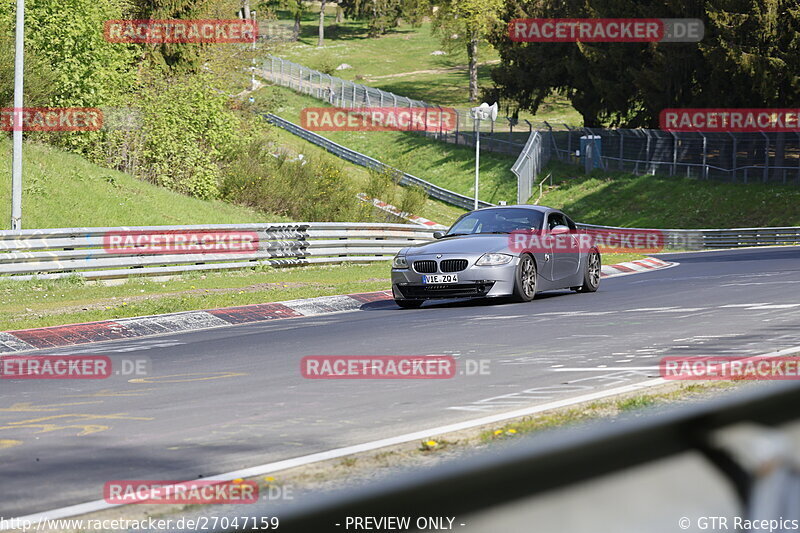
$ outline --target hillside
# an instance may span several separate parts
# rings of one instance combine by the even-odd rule
[[[287,219],[218,201],[206,201],[186,196],[139,180],[127,174],[98,166],[75,154],[67,153],[44,144],[25,143],[23,150],[23,229],[39,228],[93,226],[158,225],[282,221]],[[0,229],[10,229],[11,141],[5,136],[0,136],[0,172],[4,177],[0,182]]]

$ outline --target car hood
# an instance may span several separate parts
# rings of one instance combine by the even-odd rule
[[[477,234],[457,237],[450,237],[423,244],[412,246],[405,249],[405,255],[412,256],[427,254],[463,254],[508,252],[509,234]]]

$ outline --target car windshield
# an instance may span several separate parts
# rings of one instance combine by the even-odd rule
[[[446,235],[461,235],[495,233],[510,233],[517,230],[541,229],[543,221],[543,212],[531,209],[498,208],[474,211],[465,215],[455,222]]]

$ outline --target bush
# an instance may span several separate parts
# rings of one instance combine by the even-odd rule
[[[362,218],[365,211],[356,198],[356,191],[351,182],[344,174],[340,162],[327,156],[313,159],[277,153],[274,147],[262,139],[252,141],[239,152],[224,172],[222,195],[226,200],[267,212],[283,215],[297,220],[312,221],[349,221]]]

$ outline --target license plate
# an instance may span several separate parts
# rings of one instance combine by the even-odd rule
[[[453,284],[458,282],[457,274],[442,274],[438,275],[422,275],[422,284]]]

